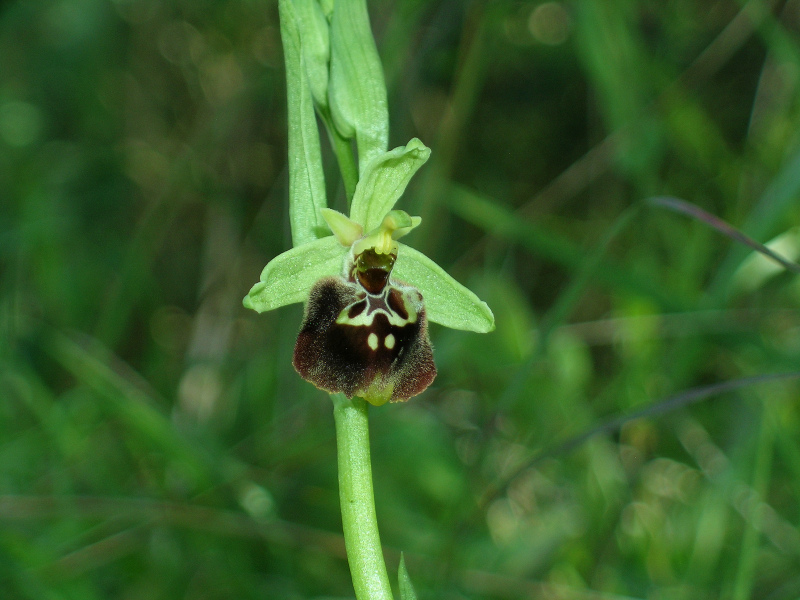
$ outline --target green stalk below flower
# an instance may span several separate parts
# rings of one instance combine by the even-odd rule
[[[341,394],[332,394],[337,441],[340,498],[345,544],[357,600],[393,600],[391,588],[383,556],[377,524],[373,493],[368,424],[368,403],[357,396],[350,400]]]

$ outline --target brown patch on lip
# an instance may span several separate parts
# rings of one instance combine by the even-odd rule
[[[349,310],[347,315],[349,319],[354,319],[359,315],[364,312],[367,307],[367,303],[366,299],[356,303],[351,306]]]
[[[356,259],[354,267],[355,275],[361,286],[369,293],[375,295],[380,294],[385,288],[396,258],[396,254],[378,254],[372,249],[367,249],[360,254]]]
[[[391,288],[387,296],[387,300],[388,306],[392,311],[403,319],[408,321],[409,314],[403,301],[402,294],[398,288]]]

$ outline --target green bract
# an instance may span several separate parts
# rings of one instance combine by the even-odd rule
[[[417,596],[406,567],[403,554],[401,552],[401,555],[398,572],[398,576],[400,600],[417,600]]]
[[[363,177],[371,161],[385,152],[388,147],[388,103],[382,68],[370,27],[365,0],[335,0],[330,29],[331,56],[329,99],[332,117],[337,128],[344,136],[356,139],[359,156],[359,176]]]
[[[317,127],[311,88],[305,75],[308,69],[307,60],[309,54],[303,50],[312,44],[307,40],[317,38],[316,30],[309,27],[301,28],[305,21],[298,18],[293,0],[279,0],[279,10],[287,75],[288,123],[290,210],[293,245],[298,246],[320,237],[325,227],[320,210],[327,205],[319,136]],[[300,197],[304,198],[301,203],[292,200]]]
[[[302,39],[301,43],[304,62],[310,88],[315,102],[322,107],[327,107],[328,101],[328,90],[330,51],[329,26],[326,16],[317,0],[292,0],[295,11],[295,17],[300,30]]]
[[[378,245],[377,236],[388,235],[392,240],[407,232],[420,221],[401,212],[391,210],[413,174],[427,159],[430,150],[414,138],[407,146],[392,150],[374,160],[358,184],[350,218],[325,208],[326,219],[336,235],[310,241],[285,252],[274,258],[263,270],[261,279],[244,299],[244,305],[259,312],[306,300],[312,285],[322,277],[340,275],[352,245],[371,237],[368,246]],[[421,253],[403,244],[396,242],[398,248],[393,277],[419,289],[423,296],[429,320],[451,328],[481,332],[491,331],[494,327],[494,317],[489,307],[474,294],[450,276],[436,263]],[[381,224],[387,216],[397,221],[388,229]],[[384,213],[375,224],[375,207]]]

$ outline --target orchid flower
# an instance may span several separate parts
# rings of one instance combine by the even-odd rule
[[[456,329],[487,332],[494,328],[494,318],[488,306],[425,255],[397,241],[420,224],[420,218],[392,208],[413,175],[431,153],[417,138],[374,159],[356,185],[349,217],[326,207],[319,210],[332,235],[307,241],[275,257],[263,270],[260,280],[244,299],[244,306],[262,312],[296,302],[306,302],[306,310],[294,354],[293,365],[303,377],[321,389],[363,397],[375,405],[408,399],[426,389],[436,374],[427,328],[427,320]]]
[[[363,0],[341,0],[335,3],[319,0],[279,0],[279,7],[287,73],[289,128],[290,217],[294,247],[271,260],[244,300],[244,305],[261,313],[300,301],[307,304],[292,362],[300,375],[326,392],[362,397],[374,405],[406,400],[427,388],[437,374],[427,328],[428,320],[452,328],[482,332],[494,329],[494,318],[488,306],[425,255],[397,241],[420,224],[421,219],[393,209],[414,173],[427,161],[431,150],[414,137],[407,145],[387,151],[388,123],[385,85]],[[350,204],[350,217],[327,208],[317,117],[324,123],[340,166]],[[358,172],[355,168],[350,142],[354,138],[358,149]]]

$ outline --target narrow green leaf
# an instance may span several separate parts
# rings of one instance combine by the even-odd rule
[[[321,107],[328,107],[328,83],[330,52],[329,24],[321,6],[316,0],[293,0],[300,32],[301,45],[308,79],[314,101]]]
[[[335,0],[331,22],[331,60],[329,90],[329,101],[332,117],[337,128],[346,138],[356,137],[359,163],[359,174],[363,177],[364,169],[376,158],[388,149],[388,106],[383,71],[372,34],[365,0]]]
[[[343,260],[347,251],[332,235],[288,250],[279,255],[267,264],[262,273],[260,282],[254,285],[243,301],[243,305],[260,313],[297,302],[303,302],[307,299],[309,291],[313,284],[322,277],[341,274]]]
[[[293,245],[298,246],[318,238],[327,230],[319,210],[327,206],[319,136],[309,80],[306,74],[306,60],[303,54],[297,12],[292,0],[279,0],[279,10],[286,68],[288,111],[289,194],[290,217]]]
[[[398,257],[392,273],[400,280],[418,288],[423,295],[428,319],[447,327],[484,333],[492,331],[495,326],[493,314],[489,307],[472,292],[450,276],[437,264],[423,254],[399,242]]]
[[[414,589],[404,561],[404,556],[401,552],[400,565],[399,563],[398,576],[400,600],[417,600],[417,596]]]
[[[418,138],[414,138],[405,146],[396,148],[379,156],[367,167],[357,185],[351,207],[351,219],[363,225],[367,233],[379,225],[384,217],[392,208],[398,199],[403,193],[411,178],[430,156],[430,150]]]

